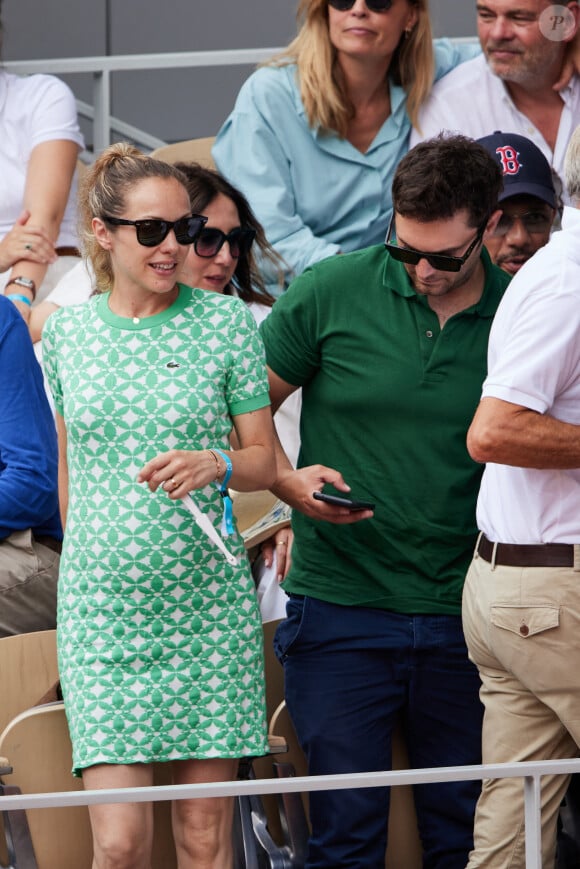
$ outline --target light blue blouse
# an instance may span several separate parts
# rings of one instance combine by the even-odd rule
[[[402,87],[391,84],[390,90],[392,111],[366,153],[362,153],[346,140],[333,133],[322,132],[309,127],[296,78],[296,66],[264,67],[254,72],[241,88],[234,109],[220,131],[213,149],[213,156],[218,169],[246,195],[254,212],[264,227],[268,239],[289,266],[285,276],[287,282],[310,265],[339,251],[348,252],[383,241],[391,214],[391,184],[397,164],[408,149],[411,125],[406,110],[406,98]],[[435,40],[436,81],[461,62],[474,56],[480,49],[472,45],[455,46],[449,40]],[[273,275],[265,275],[271,291],[276,291]]]

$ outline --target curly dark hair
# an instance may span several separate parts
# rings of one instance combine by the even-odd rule
[[[402,216],[425,222],[451,218],[459,211],[466,210],[469,215],[469,225],[478,228],[483,227],[497,206],[498,198],[503,186],[502,174],[497,162],[481,144],[465,136],[443,134],[417,145],[401,160],[395,173],[392,188],[393,210]]]

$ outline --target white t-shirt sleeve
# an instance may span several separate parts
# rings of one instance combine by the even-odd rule
[[[29,140],[31,149],[44,142],[56,140],[70,140],[76,142],[81,150],[84,146],[84,141],[79,128],[75,99],[71,90],[64,82],[53,76],[39,75],[32,77],[34,87],[27,87],[26,92],[22,94],[22,98],[28,100]],[[23,80],[29,85],[29,80]]]
[[[48,141],[67,140],[74,141],[80,150],[85,146],[78,124],[75,100],[69,87],[57,77],[45,75],[17,76],[0,70],[0,103],[2,107],[0,147],[0,239],[8,233],[22,210],[28,167],[32,151]],[[72,185],[57,241],[58,245],[77,245],[75,210],[74,206],[76,186],[76,177]]]

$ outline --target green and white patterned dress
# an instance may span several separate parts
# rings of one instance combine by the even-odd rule
[[[196,758],[227,758],[266,753],[266,733],[261,622],[253,583],[241,538],[237,534],[226,541],[241,560],[232,568],[212,542],[203,534],[180,501],[172,502],[160,487],[155,494],[135,479],[146,461],[169,449],[229,448],[231,417],[269,405],[263,348],[252,317],[240,300],[180,285],[179,299],[164,313],[137,321],[116,316],[109,310],[107,293],[76,307],[63,308],[50,317],[43,334],[44,363],[57,408],[66,421],[68,440],[69,502],[58,593],[58,642],[60,675],[73,746],[74,771],[99,763],[127,763]],[[219,529],[223,503],[213,484],[191,494]]]

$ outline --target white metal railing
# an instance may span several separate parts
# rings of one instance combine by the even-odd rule
[[[121,55],[33,60],[6,61],[3,66],[6,70],[18,74],[47,73],[56,75],[69,74],[90,74],[93,80],[93,107],[82,101],[76,101],[80,114],[93,122],[93,153],[98,153],[110,144],[113,130],[145,147],[152,149],[166,142],[113,117],[111,113],[111,75],[115,73],[142,70],[188,68],[257,64],[268,59],[282,49],[274,47],[230,50]],[[452,41],[458,43],[476,43],[476,37],[456,37]]]
[[[139,146],[143,151],[151,151],[166,144],[166,141],[152,135],[141,129],[122,121],[114,116],[110,116],[108,124],[108,135],[110,141],[112,132],[120,135],[122,139],[133,142]],[[76,102],[78,114],[82,117],[89,120],[94,124],[95,120],[95,110],[92,105],[77,98]],[[93,160],[97,154],[85,151],[82,156],[83,161],[89,163]]]
[[[151,54],[140,54],[37,60],[10,61],[4,63],[4,69],[17,74],[48,73],[57,75],[82,73],[91,74],[93,79],[93,145],[95,154],[110,144],[112,129],[122,132],[123,123],[111,116],[111,74],[116,72],[159,69],[191,68],[251,64],[266,60],[280,49],[274,48],[215,51],[182,52]],[[144,134],[132,127],[129,137],[145,145],[148,134]],[[155,147],[165,143],[161,140],[155,139]],[[81,105],[78,113],[83,114]]]
[[[540,801],[541,791],[541,777],[545,775],[563,775],[580,772],[580,759],[567,759],[520,763],[494,764],[340,775],[310,776],[189,785],[174,785],[134,788],[93,790],[23,795],[0,796],[0,810],[4,811],[130,802],[143,802],[245,795],[276,794],[294,792],[409,785],[494,778],[523,778],[525,806],[525,849],[526,869],[542,869]]]

